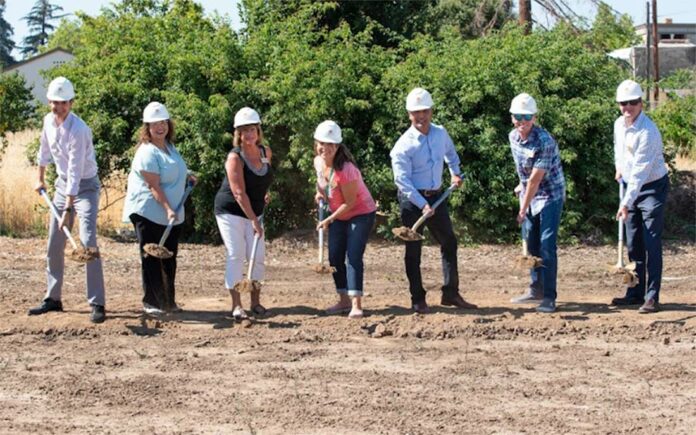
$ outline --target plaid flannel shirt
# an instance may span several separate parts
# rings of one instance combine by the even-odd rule
[[[532,215],[537,215],[547,203],[565,198],[565,182],[558,145],[551,135],[541,127],[535,125],[526,140],[522,140],[517,130],[512,130],[509,135],[509,141],[517,172],[523,189],[522,196],[526,190],[528,181],[534,168],[544,169],[545,174],[531,203],[531,209]]]

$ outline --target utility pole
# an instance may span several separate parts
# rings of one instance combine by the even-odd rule
[[[657,31],[657,0],[652,0],[653,18],[652,26],[653,42],[653,62],[654,66],[653,70],[654,76],[654,80],[653,97],[655,104],[656,108],[658,104],[659,94],[659,87],[658,82],[660,77],[659,72],[659,53],[658,49],[659,39],[660,39]]]
[[[519,0],[519,22],[524,28],[524,34],[530,34],[532,27],[532,22],[531,11],[532,7],[531,4],[531,0]]]

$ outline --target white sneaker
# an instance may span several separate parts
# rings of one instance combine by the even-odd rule
[[[160,315],[165,314],[165,311],[161,309],[145,303],[144,305],[143,303],[143,310],[146,314],[155,315]]]

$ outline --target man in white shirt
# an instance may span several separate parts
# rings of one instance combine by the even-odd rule
[[[629,305],[641,305],[639,313],[649,313],[658,311],[662,269],[662,245],[661,238],[664,225],[664,210],[669,188],[668,173],[665,163],[661,135],[654,123],[643,113],[642,90],[639,84],[631,80],[624,80],[617,89],[616,100],[622,115],[615,121],[614,130],[615,179],[625,185],[625,193],[620,203],[616,218],[625,222],[626,232],[626,242],[629,260],[635,262],[638,284],[627,289],[626,296],[612,299],[612,305],[622,306]]]
[[[51,217],[48,243],[47,264],[47,292],[44,299],[40,305],[29,310],[29,315],[38,315],[53,311],[62,311],[62,293],[66,237],[62,230],[64,226],[71,227],[77,214],[79,223],[80,239],[84,247],[97,248],[96,228],[100,188],[91,130],[78,116],[71,112],[75,94],[72,83],[64,77],[58,77],[49,84],[47,96],[52,111],[44,117],[38,156],[38,182],[35,187],[36,191],[46,190],[45,175],[46,166],[50,163],[55,163],[57,175],[53,203],[63,213],[60,220]],[[90,320],[95,323],[102,323],[105,318],[105,297],[103,271],[101,259],[97,258],[86,263],[87,289],[87,298],[91,308]]]

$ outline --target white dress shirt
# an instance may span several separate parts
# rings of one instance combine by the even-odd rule
[[[49,113],[44,117],[43,126],[38,154],[38,162],[40,166],[46,166],[50,163],[55,163],[58,176],[66,181],[66,195],[74,196],[78,193],[80,180],[92,178],[97,175],[97,166],[91,131],[82,119],[70,112],[62,124],[57,126],[54,113]]]
[[[663,154],[663,145],[660,132],[652,121],[641,111],[634,121],[632,125],[627,127],[623,116],[616,120],[614,126],[614,150],[616,170],[621,173],[623,181],[628,184],[621,206],[631,207],[637,198],[644,185],[662,178],[667,174],[667,170]]]

